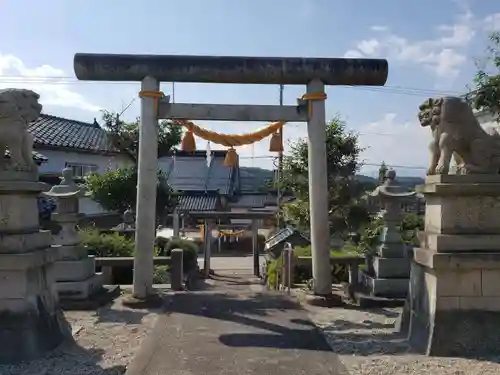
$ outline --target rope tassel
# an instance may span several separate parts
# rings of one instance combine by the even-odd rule
[[[224,164],[226,166],[232,167],[236,165],[237,164],[238,156],[235,149],[232,146],[227,152],[225,157]]]
[[[193,131],[189,129],[185,132],[181,144],[181,148],[183,151],[192,152],[196,151],[196,142]]]
[[[269,151],[272,152],[283,152],[284,149],[282,140],[281,131],[272,134],[270,141]]]

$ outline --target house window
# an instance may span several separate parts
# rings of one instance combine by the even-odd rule
[[[71,168],[75,177],[83,177],[90,173],[97,171],[98,167],[95,165],[90,164],[72,163],[66,163],[65,166],[67,168]]]

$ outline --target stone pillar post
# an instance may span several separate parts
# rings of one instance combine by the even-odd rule
[[[153,294],[154,250],[156,213],[157,169],[157,151],[158,125],[157,108],[155,104],[157,98],[143,97],[141,101],[141,116],[139,128],[138,182],[137,187],[136,220],[135,252],[134,259],[133,296],[139,299],[144,299]],[[159,91],[159,83],[155,78],[148,76],[142,80],[141,91]]]
[[[402,238],[400,231],[398,227],[401,223],[403,217],[401,207],[402,203],[410,198],[415,196],[415,192],[408,192],[402,187],[397,185],[395,171],[391,170],[386,172],[385,182],[374,191],[371,195],[379,198],[383,209],[383,214],[384,226],[380,238],[380,243],[372,260],[372,265],[368,268],[374,273],[366,272],[363,273],[363,282],[370,294],[377,297],[398,298],[405,298],[409,288],[410,260],[407,247]]]
[[[500,255],[500,175],[438,175],[428,176],[422,190],[426,200],[425,229],[420,238],[420,248],[415,249],[411,270],[410,287],[406,320],[410,322],[409,339],[414,348],[430,355],[443,356],[468,356],[500,354],[498,339],[500,335]]]
[[[260,260],[258,244],[258,225],[259,221],[255,219],[252,222],[251,228],[252,232],[252,245],[253,263],[253,267],[254,275],[258,277],[260,276]]]
[[[309,187],[311,234],[313,286],[314,285],[314,294],[327,296],[331,294],[332,285],[329,242],[330,238],[328,210],[328,193],[326,169],[327,171],[326,136],[325,102],[322,100],[310,102],[312,109],[307,128],[308,132],[308,163],[309,161],[308,174],[310,183]],[[316,79],[307,84],[307,93],[324,93],[324,83]]]
[[[176,239],[180,238],[180,214],[178,210],[176,209],[175,208],[173,215],[173,238]]]
[[[37,168],[32,159],[32,139],[26,130],[29,122],[36,120],[41,112],[42,106],[38,103],[39,95],[30,90],[18,89],[0,89],[0,137],[3,146],[0,150],[0,344],[0,363],[10,363],[37,358],[60,345],[66,335],[72,335],[60,309],[54,278],[54,262],[59,258],[58,249],[51,246],[52,241],[50,231],[40,231],[37,198],[45,186],[38,181]],[[5,157],[5,145],[10,150],[10,160]]]
[[[62,171],[62,179],[60,184],[52,187],[50,191],[44,194],[50,197],[57,198],[58,203],[56,211],[52,216],[53,220],[59,224],[61,229],[57,234],[53,235],[53,243],[55,247],[58,247],[61,258],[54,266],[55,273],[56,287],[62,302],[65,300],[84,300],[88,299],[95,293],[101,290],[103,282],[101,275],[95,273],[95,260],[93,256],[88,256],[85,248],[79,244],[81,241],[77,232],[76,227],[78,221],[79,199],[85,193],[76,185],[71,168],[67,168]]]
[[[209,278],[210,274],[210,266],[211,254],[212,234],[211,236],[212,228],[212,222],[209,220],[204,220],[204,255],[204,276]]]

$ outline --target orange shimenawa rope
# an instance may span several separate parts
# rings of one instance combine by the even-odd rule
[[[187,130],[200,137],[208,141],[228,147],[242,146],[252,144],[261,140],[281,129],[286,123],[285,121],[278,121],[271,124],[254,132],[241,134],[230,134],[220,133],[203,128],[195,124],[191,121],[185,120],[175,120],[175,123],[184,126]],[[311,118],[312,110],[311,102],[317,100],[327,100],[327,95],[323,92],[318,93],[312,93],[304,94],[301,98],[301,100],[308,101],[308,114]],[[158,115],[159,101],[165,97],[165,94],[161,91],[140,91],[138,95],[142,98],[155,98],[155,110]]]

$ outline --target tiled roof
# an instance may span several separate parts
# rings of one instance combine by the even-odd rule
[[[181,211],[213,211],[217,209],[218,197],[215,195],[183,195],[178,197],[178,201],[177,208]]]
[[[235,202],[228,203],[230,207],[240,207],[257,208],[261,208],[265,206],[272,198],[266,194],[244,194],[239,197],[239,199]]]
[[[177,191],[194,192],[218,192],[223,195],[230,194],[233,188],[233,184],[232,177],[236,167],[228,167],[223,164],[225,156],[225,151],[213,151],[210,166],[207,166],[206,155],[206,151],[198,151],[191,153],[178,151],[172,156],[166,156],[159,159],[159,166],[168,177],[168,182],[173,189]]]
[[[113,146],[104,129],[100,127],[96,120],[92,123],[83,122],[44,114],[41,114],[38,119],[30,124],[27,131],[34,137],[34,147],[39,146],[69,148],[94,152],[119,152],[119,150]]]

